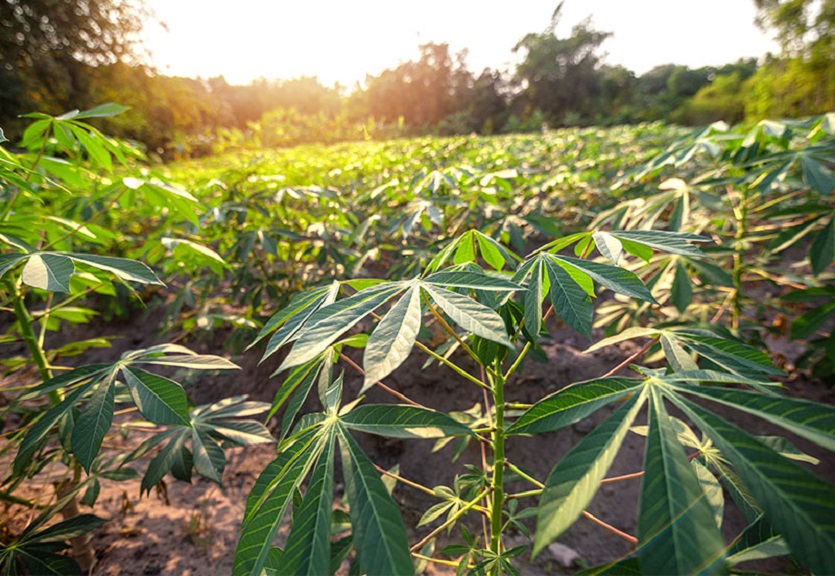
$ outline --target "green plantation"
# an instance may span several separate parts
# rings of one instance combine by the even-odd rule
[[[622,518],[592,519],[628,543],[628,553],[583,573],[657,574],[740,573],[750,570],[826,574],[835,558],[835,507],[831,452],[835,450],[835,406],[799,398],[791,386],[799,379],[832,383],[835,372],[835,202],[835,115],[733,126],[720,123],[693,130],[652,123],[630,127],[561,129],[526,135],[434,137],[275,149],[229,143],[222,154],[166,166],[149,161],[141,149],[96,128],[125,110],[115,103],[56,116],[30,114],[21,140],[0,147],[0,356],[4,376],[0,382],[0,503],[8,512],[0,525],[0,571],[4,574],[73,574],[91,568],[96,532],[108,519],[97,513],[102,486],[139,479],[142,495],[201,478],[221,484],[230,448],[271,443],[276,452],[249,492],[234,550],[233,574],[415,574],[431,568],[461,574],[517,574],[583,517],[602,484],[640,483],[634,534],[617,529]],[[519,375],[529,363],[556,362],[545,349],[557,330],[575,332],[590,352],[632,341],[611,365],[601,365],[597,375],[534,399],[517,397]],[[367,435],[456,448],[436,455],[457,471],[451,485],[425,485],[375,463],[364,448]],[[259,402],[226,387],[206,404],[190,401],[188,382],[214,378],[254,355],[278,366]],[[440,390],[429,404],[408,396],[392,379],[405,365],[444,371],[456,386],[471,388],[478,408],[464,413],[447,405]],[[584,420],[595,423],[566,455],[544,454],[551,472],[540,477],[520,465],[517,450],[539,435],[564,431]],[[150,317],[169,343],[108,354],[109,339],[79,325],[144,324]],[[642,467],[626,479],[609,472],[628,437],[640,437]],[[414,524],[403,520],[397,492],[416,491],[433,501]],[[770,424],[769,436],[748,429],[751,418]],[[478,467],[455,460],[467,450],[477,455]],[[112,448],[115,437],[133,441],[128,451]],[[724,524],[732,507],[740,530]]]

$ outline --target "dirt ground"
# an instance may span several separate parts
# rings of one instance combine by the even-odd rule
[[[110,520],[93,534],[97,559],[92,574],[127,576],[165,574],[189,575],[230,574],[246,497],[257,476],[275,456],[274,445],[229,450],[222,487],[196,476],[191,485],[166,477],[165,490],[140,498],[139,480],[104,483],[95,513]],[[543,347],[549,363],[529,361],[508,385],[507,401],[530,403],[571,383],[599,376],[611,370],[639,346],[629,342],[586,355],[581,352],[590,342],[567,329],[552,324],[553,340]],[[464,473],[464,464],[481,464],[480,448],[472,444],[455,464],[451,464],[452,444],[432,454],[433,440],[390,440],[360,434],[358,440],[374,462],[386,469],[399,463],[401,476],[427,486],[450,485],[455,475]],[[567,574],[617,558],[631,551],[629,543],[583,517],[558,540],[566,549],[546,551],[532,562],[526,554],[516,560],[523,574]],[[436,365],[422,370],[423,358],[416,352],[386,383],[420,403],[444,411],[468,409],[481,400],[481,392],[460,377]],[[256,349],[234,359],[243,369],[234,373],[195,378],[187,387],[189,395],[197,405],[233,395],[245,394],[256,400],[270,402],[281,380],[269,377],[277,365],[275,358],[259,366],[261,351]],[[513,463],[543,481],[557,460],[613,411],[604,407],[590,419],[556,433],[509,440],[507,450]],[[634,536],[640,479],[604,485],[588,509],[592,515]],[[157,334],[150,323],[112,323],[106,326],[88,326],[85,330],[114,337],[112,348],[91,351],[84,362],[114,361],[123,350],[144,348],[168,339]],[[395,488],[394,498],[400,504],[407,527],[413,527],[434,500],[421,492],[401,484]],[[625,475],[642,469],[643,438],[630,433],[607,476]],[[800,379],[790,385],[788,393],[835,405],[835,391],[822,385]],[[831,455],[796,439],[796,445],[823,460],[814,471],[835,480],[835,463]],[[220,351],[226,334],[216,333],[185,343],[198,352],[208,353]],[[735,422],[758,434],[774,433],[770,426],[753,418],[734,416]],[[728,536],[739,532],[743,523],[731,505],[726,507],[725,530]],[[346,371],[346,395],[354,397],[362,384],[359,377]],[[391,402],[395,400],[376,387],[369,392],[368,402]],[[417,530],[410,528],[410,541],[416,542],[438,523]],[[454,573],[453,569],[434,564],[425,571],[430,574]],[[116,441],[115,449],[127,449],[141,440],[130,438]],[[528,541],[522,533],[509,535],[509,544],[518,545]],[[481,531],[481,522],[474,517],[470,527]],[[283,526],[279,539],[286,537],[287,526]],[[530,486],[510,486],[523,491]],[[337,483],[342,476],[337,468]]]

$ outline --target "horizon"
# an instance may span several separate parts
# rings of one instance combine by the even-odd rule
[[[239,9],[230,13],[219,0],[179,0],[175,2],[147,0],[157,20],[147,22],[142,37],[152,64],[165,75],[199,78],[223,77],[229,84],[246,85],[262,78],[269,81],[311,76],[324,85],[352,89],[369,77],[418,57],[420,44],[449,44],[451,55],[467,50],[466,67],[476,75],[486,68],[510,73],[522,55],[512,53],[513,46],[527,34],[542,32],[548,25],[555,6],[533,0],[520,0],[512,11],[496,14],[486,5],[464,0],[448,5],[438,0],[428,0],[420,6],[384,4],[373,0],[362,0],[348,5],[328,0],[303,5],[281,6],[261,0],[238,0]],[[719,0],[708,0],[697,6],[661,0],[638,0],[628,3],[606,0],[566,1],[556,33],[562,38],[569,36],[572,28],[590,16],[593,29],[614,34],[601,45],[604,65],[623,66],[639,76],[657,65],[674,64],[695,68],[724,65],[746,57],[761,60],[767,52],[779,52],[779,46],[754,24],[755,8],[752,1],[730,3]],[[200,23],[192,17],[199,10]],[[712,38],[704,38],[709,26]],[[685,30],[679,22],[689,23]]]

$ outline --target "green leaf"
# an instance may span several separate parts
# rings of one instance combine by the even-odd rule
[[[677,341],[706,359],[731,372],[742,376],[756,378],[764,374],[781,375],[783,372],[772,365],[768,356],[752,347],[736,341],[715,337],[706,333],[698,332],[691,330],[675,330],[674,334]]]
[[[780,556],[784,556],[791,553],[784,538],[780,536],[774,536],[753,546],[744,549],[727,558],[727,563],[731,566],[744,562],[759,560]]]
[[[103,381],[96,385],[89,400],[75,421],[72,432],[71,443],[73,453],[88,473],[100,449],[104,436],[111,426],[115,404],[115,385],[109,381]]]
[[[340,418],[346,428],[389,437],[406,438],[435,438],[458,435],[472,435],[471,429],[443,413],[408,405],[362,405],[355,408]]]
[[[524,297],[524,325],[531,338],[536,340],[541,329],[542,323],[542,303],[544,298],[543,267],[542,260],[537,259],[531,270],[531,276],[528,288]]]
[[[702,490],[714,513],[714,519],[718,528],[722,527],[724,512],[724,493],[721,485],[714,474],[705,465],[694,459],[691,464],[699,481]],[[678,439],[681,441],[680,434]]]
[[[82,514],[68,519],[53,525],[27,539],[27,543],[36,543],[43,544],[55,542],[60,543],[73,539],[97,528],[108,521],[91,514]]]
[[[15,267],[22,261],[26,260],[29,256],[22,254],[2,254],[0,257],[0,278],[7,272]]]
[[[699,370],[698,364],[692,358],[689,353],[683,349],[674,334],[662,332],[659,338],[665,357],[674,371],[679,372],[695,371]]]
[[[814,274],[818,275],[825,270],[832,262],[835,257],[835,219],[831,219],[824,229],[817,233],[809,249],[809,257]]]
[[[406,284],[397,282],[384,284],[372,287],[317,310],[300,331],[298,338],[290,352],[281,365],[279,371],[299,365],[311,360],[326,350],[332,343],[361,319],[379,306],[407,288]]]
[[[203,355],[190,352],[187,354],[174,354],[163,356],[142,356],[133,360],[133,364],[147,364],[163,366],[172,366],[190,369],[191,370],[210,370],[241,369],[237,365],[225,358],[213,355]]]
[[[80,382],[84,380],[96,380],[112,367],[107,364],[94,364],[80,367],[64,373],[47,380],[35,387],[25,391],[18,397],[18,401],[30,400],[50,393],[55,390],[62,389]]]
[[[550,283],[549,299],[554,307],[555,312],[571,327],[590,339],[594,312],[594,308],[590,298],[568,272],[551,260],[545,259],[545,266]]]
[[[449,291],[437,288],[428,284],[421,284],[422,287],[453,321],[466,330],[485,339],[510,347],[513,347],[507,336],[505,325],[501,317],[493,310],[468,297]]]
[[[24,437],[13,464],[14,475],[21,475],[26,468],[30,464],[35,453],[45,441],[50,430],[66,415],[79,399],[89,388],[90,384],[77,388],[68,394],[61,402],[46,412],[28,431]]]
[[[678,389],[689,394],[714,401],[753,414],[782,427],[830,451],[835,451],[835,407],[827,404],[775,395],[767,395],[747,391],[707,386],[676,385]]]
[[[601,254],[612,262],[617,265],[622,255],[624,248],[621,242],[617,238],[605,231],[595,231],[592,236],[598,249]]]
[[[85,111],[80,112],[74,115],[73,119],[77,120],[79,119],[90,118],[111,117],[122,113],[130,109],[129,107],[114,103],[105,103]]]
[[[654,337],[658,334],[659,330],[654,328],[638,327],[630,327],[616,335],[603,339],[587,348],[583,353],[590,353],[605,347],[611,345],[628,340],[641,337]]]
[[[835,555],[835,501],[832,497],[835,487],[819,478],[798,464],[779,455],[756,439],[704,409],[689,402],[677,399],[676,403],[698,427],[707,434],[745,483],[772,525],[788,542],[793,552],[816,573],[827,573],[831,568],[831,560]]]
[[[222,476],[225,466],[226,461],[224,453],[222,449],[219,445],[208,433],[211,428],[197,424],[192,427],[192,449],[194,457],[194,468],[200,475],[213,481],[220,485],[222,482]]]
[[[634,393],[644,384],[644,380],[614,377],[593,380],[572,384],[541,400],[528,410],[511,426],[507,430],[507,434],[535,434],[558,430],[585,418],[603,406]]]
[[[149,464],[140,486],[140,495],[147,493],[149,494],[152,488],[160,482],[163,478],[174,466],[176,461],[182,459],[184,446],[188,433],[188,429],[171,429],[162,433],[160,441],[164,441],[165,437],[173,436],[172,440],[156,454]]]
[[[654,304],[658,303],[647,288],[635,274],[623,268],[565,256],[555,255],[549,255],[550,258],[565,268],[569,267],[584,273],[590,277],[599,284],[618,293]]]
[[[704,258],[705,254],[691,243],[695,242],[703,243],[712,241],[709,237],[699,236],[694,234],[654,230],[613,230],[609,233],[619,239],[635,242],[666,253],[698,258]]]
[[[22,280],[25,284],[54,292],[70,292],[69,283],[75,269],[72,261],[65,256],[53,253],[38,253],[30,255],[22,271]]]
[[[702,490],[697,477],[677,439],[669,417],[665,411],[660,393],[653,389],[645,456],[644,475],[642,483],[638,524],[639,554],[642,571],[649,574],[686,574],[707,573],[717,571],[725,549],[724,540],[714,520],[714,514]]]
[[[379,323],[367,342],[364,354],[363,363],[366,374],[360,394],[390,374],[406,360],[410,354],[421,326],[420,288],[416,284],[407,290],[402,297],[389,311]]]
[[[369,576],[410,575],[414,572],[411,560],[406,530],[398,508],[392,499],[371,462],[351,437],[340,428],[339,435],[344,475],[345,489],[348,501],[355,545],[362,572]]]
[[[311,445],[313,434],[309,433],[284,449],[273,462],[267,465],[257,480],[247,500],[245,516],[240,538],[236,549],[232,574],[236,576],[260,576],[278,530],[295,491],[321,451],[321,446]]]
[[[289,341],[291,337],[304,322],[318,309],[327,302],[329,295],[335,297],[340,285],[335,281],[331,286],[326,286],[303,292],[295,295],[287,306],[272,316],[259,333],[255,340],[247,347],[247,351],[280,326],[283,326],[277,333],[272,336],[262,358],[262,362],[279,348]]]
[[[465,288],[492,291],[518,291],[524,288],[510,281],[486,274],[467,271],[441,271],[433,274],[421,280],[421,283],[428,284],[432,284],[439,287],[448,287]]]
[[[153,423],[189,426],[188,401],[185,391],[178,383],[163,377],[135,368],[125,367],[122,371],[135,403],[144,417]]]
[[[287,574],[316,576],[330,573],[331,547],[330,539],[334,484],[334,452],[335,436],[332,431],[328,436],[327,443],[314,469],[301,506],[293,511],[293,522],[282,559],[281,573]]]
[[[142,284],[148,284],[165,285],[147,265],[137,261],[123,258],[109,257],[88,254],[66,253],[64,256],[68,257],[77,262],[83,263],[98,269],[110,272],[122,280],[134,282]]]
[[[627,401],[607,420],[579,442],[553,469],[546,480],[542,495],[538,506],[537,525],[533,550],[534,556],[572,525],[592,500],[600,484],[610,467],[631,425],[644,402],[645,394],[638,394]]]
[[[671,289],[671,299],[675,307],[680,313],[684,313],[687,308],[690,304],[692,300],[692,288],[688,272],[681,262],[675,263],[675,271],[673,283]]]

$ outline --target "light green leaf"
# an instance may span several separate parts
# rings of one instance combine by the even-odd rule
[[[617,265],[623,253],[624,249],[623,245],[618,239],[607,232],[603,231],[595,231],[592,236],[598,249],[602,255]]]
[[[658,334],[659,330],[654,328],[640,327],[630,327],[618,334],[601,340],[587,348],[583,353],[590,353],[610,345],[640,337],[654,337]]]
[[[835,487],[816,476],[798,464],[781,456],[754,438],[699,406],[675,397],[675,404],[683,410],[694,423],[707,434],[745,483],[765,514],[768,521],[788,542],[793,552],[816,573],[827,573],[831,567],[831,560],[835,555],[835,501],[832,497]]]
[[[95,387],[89,400],[76,419],[72,430],[71,445],[73,453],[88,473],[100,449],[104,437],[111,425],[115,406],[115,386],[110,380],[101,382]]]
[[[690,304],[692,300],[692,288],[689,275],[685,267],[681,262],[676,262],[675,267],[674,279],[671,289],[671,299],[674,305],[679,312],[684,313],[687,308]]]
[[[542,495],[538,506],[537,525],[533,550],[534,556],[572,525],[592,500],[600,484],[610,467],[633,421],[644,402],[645,394],[638,394],[620,406],[615,413],[577,444],[553,469],[546,480]]]
[[[88,118],[111,117],[122,113],[130,109],[129,107],[114,103],[105,103],[85,111],[80,112],[74,115],[73,119],[77,120],[79,119]]]
[[[744,562],[759,560],[780,556],[784,556],[790,554],[790,550],[785,540],[782,536],[775,536],[755,545],[744,549],[727,558],[727,563],[731,566]]]
[[[334,453],[335,435],[332,430],[328,436],[327,443],[314,469],[300,508],[293,511],[293,522],[281,562],[281,574],[287,574],[317,576],[330,573],[331,544],[330,539],[334,484]]]
[[[721,485],[714,474],[703,464],[696,460],[692,460],[691,463],[698,479],[702,490],[706,498],[714,512],[714,517],[717,527],[721,529],[723,521],[724,511],[724,493]],[[679,441],[681,441],[681,435],[679,432]]]
[[[282,329],[291,334],[283,334],[280,338],[276,339],[278,335],[273,335],[263,357],[262,361],[286,343],[285,336],[289,337],[314,312],[324,303],[329,293],[338,291],[339,287],[338,282],[334,282],[331,286],[324,286],[294,295],[289,304],[271,317],[261,330],[256,338],[247,348],[248,350],[280,326],[285,325]],[[295,323],[288,331],[288,324]],[[277,341],[274,345],[273,340]]]
[[[472,435],[471,429],[443,413],[413,406],[381,404],[383,405],[362,405],[355,408],[343,416],[341,420],[347,428],[388,437],[407,438],[435,438],[458,435]]]
[[[63,254],[76,262],[80,262],[105,271],[111,272],[122,280],[134,282],[142,284],[152,284],[163,285],[163,283],[152,270],[142,263],[134,260],[127,259],[86,254],[68,253]]]
[[[122,371],[135,403],[144,417],[153,423],[188,426],[190,425],[188,414],[188,400],[184,389],[176,382],[158,375],[147,372],[138,368],[124,367]]]
[[[663,405],[661,394],[653,389],[645,456],[644,475],[642,483],[638,524],[639,554],[642,571],[649,574],[694,574],[718,571],[725,547],[723,538],[714,520],[714,513],[680,444]]]
[[[408,287],[405,283],[396,283],[377,285],[357,293],[348,298],[335,302],[316,311],[300,330],[297,341],[280,367],[279,371],[302,364],[314,358],[323,352],[338,338],[366,315]]]
[[[493,310],[468,297],[449,291],[437,288],[428,284],[421,284],[422,287],[443,310],[460,326],[471,333],[491,341],[510,347],[513,347],[507,336],[504,322],[500,316]]]
[[[55,292],[70,292],[69,282],[75,270],[73,263],[68,257],[54,253],[38,253],[30,255],[22,271],[22,281],[27,285]]]
[[[699,366],[693,359],[688,352],[683,349],[678,341],[673,334],[662,332],[660,336],[660,341],[665,357],[675,372],[680,372],[695,371],[699,370]]]
[[[28,256],[24,254],[2,254],[0,257],[0,278],[7,272],[17,266],[22,261],[26,260]]]
[[[586,274],[599,284],[618,293],[654,304],[658,303],[647,288],[635,274],[623,268],[565,256],[555,255],[548,256],[564,267],[570,267],[578,270]]]
[[[409,550],[407,535],[398,507],[391,498],[373,465],[356,443],[344,430],[340,429],[339,434],[345,486],[349,507],[354,540],[360,565],[361,571],[369,576],[412,575],[414,571]]]
[[[147,364],[163,366],[173,366],[185,368],[193,370],[210,370],[241,369],[237,365],[225,358],[213,355],[204,355],[193,353],[187,354],[174,354],[163,356],[143,356],[133,361],[134,364]]]
[[[363,363],[366,374],[360,394],[390,374],[406,360],[412,351],[421,323],[420,287],[414,285],[408,289],[402,297],[389,311],[379,323],[369,338],[364,353]]]
[[[636,392],[644,384],[644,380],[615,377],[591,380],[570,385],[541,400],[528,410],[507,430],[507,434],[534,434],[555,431],[570,425],[588,416],[603,406]]]

